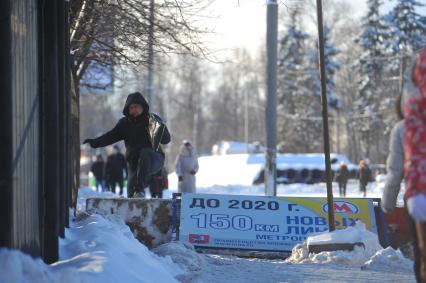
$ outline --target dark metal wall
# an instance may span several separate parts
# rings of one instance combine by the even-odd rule
[[[39,160],[40,125],[39,121],[40,109],[39,102],[38,51],[37,12],[37,0],[20,0],[1,4],[7,6],[1,9],[1,29],[2,44],[1,53],[2,77],[4,73],[9,82],[1,82],[2,87],[6,85],[6,93],[2,93],[3,99],[0,112],[5,112],[2,117],[1,128],[7,130],[2,135],[0,143],[8,153],[1,155],[2,172],[0,189],[2,193],[1,207],[8,200],[6,215],[7,219],[6,226],[2,230],[2,243],[14,248],[19,248],[34,255],[38,255],[40,243],[39,234],[40,225],[38,215],[39,209],[39,177],[40,173]],[[3,191],[7,197],[3,199]],[[6,128],[2,126],[7,123]]]
[[[0,214],[3,218],[0,222],[0,246],[19,249],[34,256],[42,256],[46,262],[50,263],[58,260],[58,236],[64,236],[64,229],[68,224],[68,209],[70,205],[70,183],[69,148],[66,137],[71,134],[69,130],[69,68],[67,64],[67,17],[65,0],[2,0],[0,4],[0,87],[2,91],[0,99]]]

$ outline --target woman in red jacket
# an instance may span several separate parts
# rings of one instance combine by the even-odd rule
[[[405,153],[404,170],[406,189],[405,198],[409,214],[413,224],[415,244],[414,248],[415,258],[415,268],[416,278],[418,282],[426,282],[426,49],[423,49],[417,57],[415,67],[413,71],[413,81],[418,90],[418,97],[410,97],[408,101],[405,105],[405,126],[404,149]]]

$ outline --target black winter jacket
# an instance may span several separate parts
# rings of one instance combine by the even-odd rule
[[[335,181],[336,180],[338,182],[347,183],[349,176],[349,171],[346,166],[341,166],[336,173]]]
[[[104,161],[95,161],[92,165],[90,170],[93,174],[96,180],[100,181],[105,179],[105,166]]]
[[[124,139],[126,150],[126,160],[131,162],[138,158],[139,153],[142,148],[151,148],[162,153],[160,144],[168,144],[170,141],[170,134],[166,126],[160,117],[153,113],[149,113],[149,106],[143,96],[138,92],[131,94],[127,97],[123,112],[124,117],[120,119],[113,129],[101,136],[92,140],[91,145],[95,148],[106,146],[117,142]],[[135,118],[129,115],[129,106],[134,103],[143,105],[144,111],[140,116]]]
[[[125,158],[119,151],[118,153],[114,154],[108,156],[105,169],[106,174],[106,178],[109,182],[114,181],[122,181],[123,179],[123,171],[125,171],[127,177],[127,167],[126,163]]]

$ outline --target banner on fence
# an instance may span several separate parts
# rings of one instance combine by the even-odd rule
[[[304,241],[309,235],[328,230],[327,217],[328,206],[326,198],[312,197],[278,197],[256,196],[230,195],[200,194],[182,193],[180,229],[180,241],[188,242],[200,247],[240,249],[272,251],[291,251],[295,245]],[[373,201],[373,199],[335,198],[334,203],[336,228],[340,229],[354,225],[357,220],[361,220],[371,232],[377,233]]]

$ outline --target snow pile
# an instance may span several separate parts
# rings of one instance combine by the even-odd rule
[[[362,222],[358,221],[355,226],[347,228],[343,230],[337,230],[330,233],[329,232],[310,237],[303,244],[299,244],[294,247],[291,256],[285,261],[288,263],[340,264],[345,265],[362,267],[366,269],[380,269],[381,265],[385,266],[391,262],[395,264],[395,268],[406,270],[412,268],[412,262],[402,257],[401,251],[396,251],[392,248],[382,249],[378,241],[377,235],[367,230]],[[355,246],[354,251],[329,251],[321,252],[316,254],[308,252],[308,244],[320,244],[323,243],[363,243],[365,247]],[[386,269],[389,270],[388,266]]]
[[[45,264],[40,258],[35,259],[30,256],[23,253],[21,251],[2,248],[0,251],[0,283],[20,282],[21,283],[50,283],[57,282],[78,283],[83,282],[80,277],[80,274],[76,272],[77,270],[73,268],[64,267],[59,269]]]
[[[244,153],[260,153],[265,151],[264,147],[258,143],[251,144],[247,143],[240,142],[234,141],[223,141],[214,145],[212,148],[212,154],[215,155],[239,154]]]
[[[197,178],[197,187],[207,187],[218,186],[239,185],[250,186],[256,178],[263,170],[265,162],[265,154],[231,154],[229,155],[222,155],[204,156],[198,158],[199,164],[199,171],[196,176]],[[324,170],[325,166],[325,161],[324,154],[277,154],[277,168],[283,170],[292,168],[297,170],[306,169],[313,169]],[[331,154],[331,159],[333,160],[332,169],[337,170],[340,162],[345,162],[350,170],[359,168],[358,166],[350,162],[346,156],[338,154]],[[177,177],[175,173],[169,174],[169,184],[171,188],[177,187]]]
[[[178,265],[181,269],[185,271],[185,275],[177,277],[180,281],[188,281],[184,279],[192,278],[199,275],[203,269],[206,263],[205,262],[204,255],[197,253],[192,245],[188,243],[174,242],[169,242],[151,250],[158,255],[166,258],[170,257],[172,261]]]
[[[368,269],[369,270],[397,270],[401,269],[409,271],[413,271],[413,262],[410,260],[404,257],[400,250],[395,250],[391,247],[389,247],[379,251],[364,264],[361,268],[364,270]]]
[[[54,264],[56,268],[69,267],[77,269],[82,278],[82,282],[177,282],[175,277],[184,273],[177,265],[172,262],[170,258],[162,258],[149,251],[146,247],[137,241],[128,227],[119,216],[115,215],[104,216],[100,215],[90,215],[86,214],[86,218],[72,224],[70,228],[66,230],[66,238],[60,240],[60,262]]]
[[[326,183],[308,184],[294,183],[296,184],[281,184],[277,185],[277,192],[278,196],[314,197],[326,197],[327,190],[326,187]],[[248,186],[236,185],[226,185],[205,187],[197,186],[197,193],[212,194],[252,195],[265,196],[265,184],[260,185],[252,185]],[[367,198],[380,198],[382,194],[384,183],[370,183],[367,189]],[[363,193],[359,191],[359,182],[356,180],[349,180],[347,187],[347,197],[363,197]],[[163,192],[163,198],[172,198],[172,193],[177,192],[177,184],[169,175],[170,185],[170,189]],[[333,193],[335,197],[339,197],[339,192],[337,183],[333,183]],[[400,194],[398,198],[398,204],[399,206],[403,204],[403,194]],[[213,174],[210,178],[214,178]]]
[[[71,227],[66,230],[66,239],[60,239],[60,261],[48,266],[40,259],[36,259],[15,250],[0,249],[0,283],[21,282],[25,283],[64,282],[70,283],[115,282],[132,282],[136,283],[159,282],[178,282],[177,278],[182,278],[186,275],[185,271],[172,261],[170,257],[161,257],[151,252],[134,238],[128,226],[116,215],[106,216],[83,213],[78,216],[79,221],[71,222]]]

